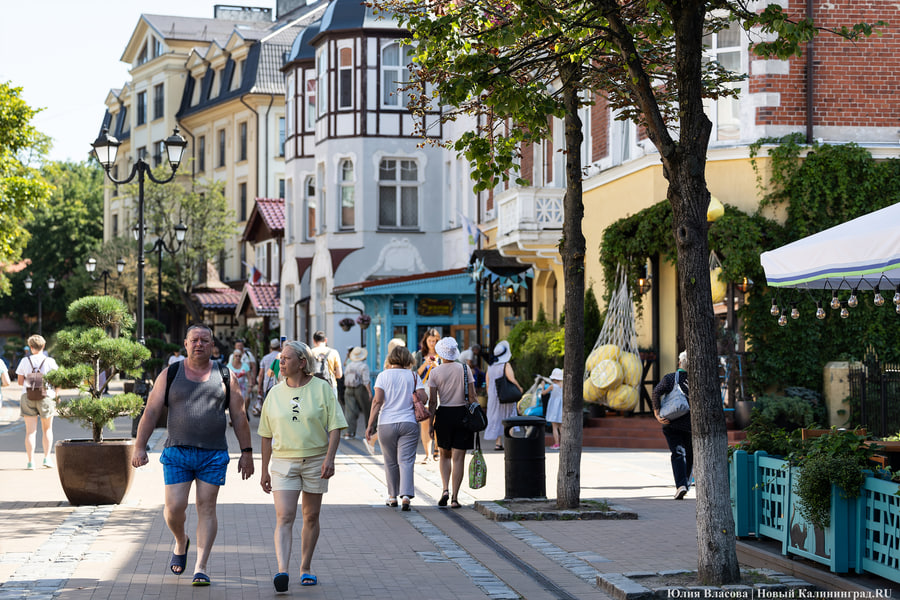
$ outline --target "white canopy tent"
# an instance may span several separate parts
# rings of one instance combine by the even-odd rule
[[[762,253],[760,257],[768,285],[778,287],[812,289],[890,289],[900,285],[900,203],[893,205],[801,239],[774,250]]]

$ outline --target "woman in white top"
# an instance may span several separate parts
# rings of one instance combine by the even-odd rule
[[[451,337],[445,337],[438,341],[434,348],[443,362],[432,370],[429,381],[430,393],[430,407],[436,407],[440,397],[440,406],[435,412],[431,428],[435,433],[438,447],[440,451],[440,470],[443,486],[443,492],[438,505],[445,508],[449,499],[452,508],[459,508],[458,495],[464,472],[464,459],[467,450],[474,447],[474,435],[464,425],[464,419],[468,413],[467,404],[476,401],[474,382],[471,370],[455,360],[460,356],[456,340]],[[452,497],[449,491],[452,485]]]
[[[42,428],[42,441],[44,454],[43,467],[53,468],[53,462],[51,456],[53,445],[53,435],[52,428],[53,418],[57,413],[55,392],[44,382],[46,396],[40,399],[29,399],[27,390],[23,390],[23,394],[20,401],[20,411],[26,426],[25,446],[27,460],[26,469],[30,470],[34,469],[33,453],[35,448],[38,417]],[[57,362],[43,353],[46,343],[45,339],[39,335],[32,335],[26,340],[31,353],[22,358],[16,370],[18,385],[24,386],[28,375],[39,371],[43,375],[58,368]]]
[[[511,357],[511,351],[508,342],[503,340],[494,347],[493,352],[496,361],[488,367],[486,378],[486,385],[488,393],[487,414],[488,424],[484,434],[484,440],[496,439],[494,450],[503,450],[502,440],[503,430],[502,420],[516,415],[516,402],[501,404],[498,400],[495,381],[504,375],[522,392],[522,388],[517,381],[509,361]]]
[[[423,383],[416,372],[410,368],[414,363],[412,356],[405,346],[396,346],[387,357],[388,367],[377,376],[374,387],[375,391],[365,436],[367,441],[371,441],[375,433],[377,421],[378,437],[382,450],[388,495],[387,505],[393,507],[398,506],[397,497],[401,498],[402,510],[410,511],[410,502],[414,495],[414,467],[420,428],[415,418],[413,394],[423,403],[427,402]]]

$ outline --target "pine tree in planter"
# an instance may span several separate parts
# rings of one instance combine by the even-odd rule
[[[103,439],[103,428],[112,426],[115,417],[139,414],[143,404],[142,397],[133,393],[104,396],[110,380],[120,372],[134,376],[140,375],[143,362],[150,358],[150,351],[129,337],[134,322],[125,304],[116,298],[105,296],[89,296],[75,301],[67,309],[67,320],[75,325],[58,333],[55,350],[60,368],[46,375],[47,380],[57,388],[78,388],[80,397],[59,404],[60,417],[78,420],[92,430],[92,440],[63,440],[56,443],[58,470],[65,494],[73,505],[119,503],[126,493],[132,478],[131,456],[133,449],[133,439]]]

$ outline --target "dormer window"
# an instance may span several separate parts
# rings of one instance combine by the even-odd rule
[[[163,46],[162,41],[154,37],[152,38],[153,44],[153,58],[154,58],[164,55],[164,50]]]
[[[137,61],[137,66],[141,65],[145,63],[149,60],[148,49],[147,43],[145,42],[139,54]]]

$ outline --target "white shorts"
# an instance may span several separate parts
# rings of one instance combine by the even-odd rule
[[[328,491],[328,480],[321,477],[322,467],[325,458],[325,454],[317,456],[302,458],[271,458],[269,467],[271,475],[272,491],[299,491],[322,494]]]

